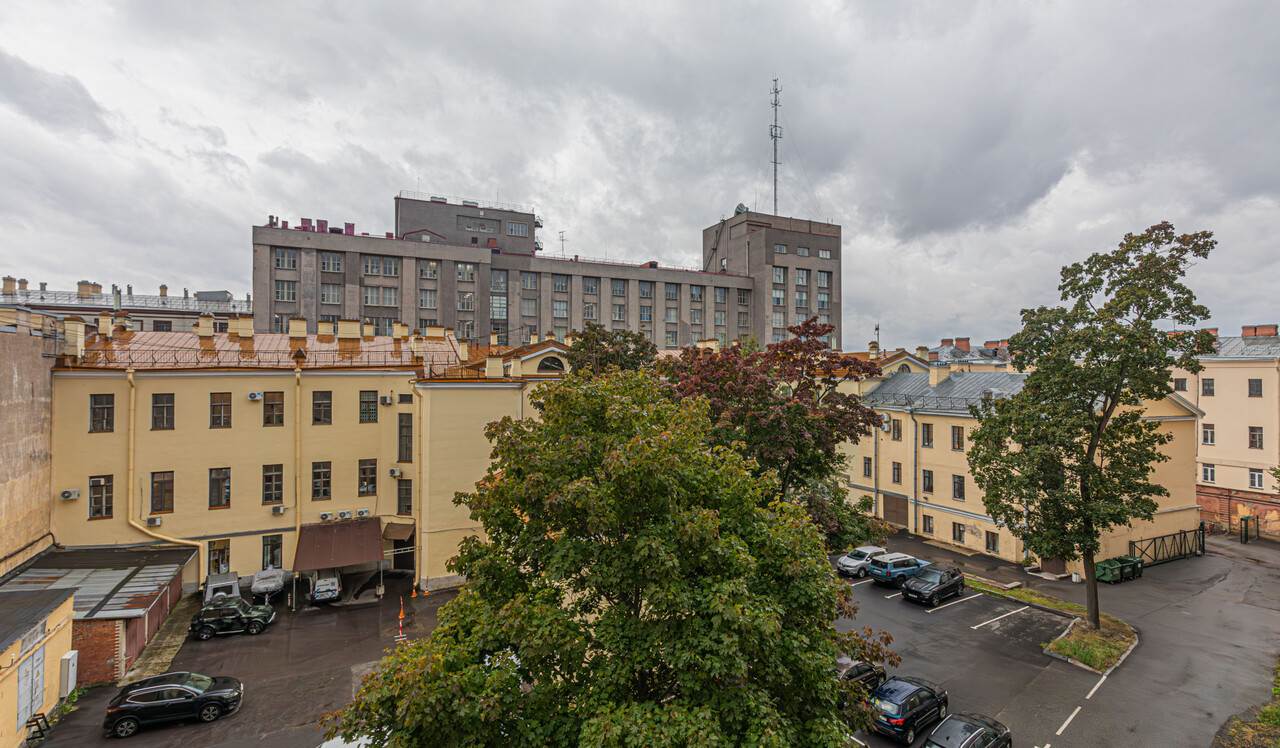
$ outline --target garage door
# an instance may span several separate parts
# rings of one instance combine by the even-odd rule
[[[883,496],[883,518],[889,523],[905,527],[908,525],[908,500],[904,497]]]

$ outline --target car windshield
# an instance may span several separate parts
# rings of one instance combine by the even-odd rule
[[[191,673],[188,678],[185,685],[202,693],[207,690],[213,684],[213,678],[207,676]]]
[[[880,698],[873,698],[876,709],[887,715],[897,715],[899,712],[899,705],[893,702]]]
[[[866,552],[858,550],[854,550],[849,553],[848,556],[850,559],[857,560],[861,560],[866,559],[868,554]]]
[[[942,576],[939,572],[931,570],[920,571],[916,576],[916,578],[925,582],[928,583],[938,584],[942,582]]]

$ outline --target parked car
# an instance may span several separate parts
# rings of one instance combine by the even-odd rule
[[[936,720],[945,719],[947,715],[948,697],[946,690],[937,685],[923,679],[911,677],[895,677],[887,680],[872,692],[869,707],[872,719],[872,728],[877,732],[897,739],[909,744],[913,743],[917,733]]]
[[[975,713],[957,713],[949,716],[937,726],[923,744],[922,748],[1012,748],[1011,734],[1008,728],[997,720]]]
[[[887,679],[885,668],[881,665],[858,661],[853,661],[848,668],[839,673],[841,679],[848,682],[861,684],[869,694]]]
[[[869,563],[869,572],[875,581],[900,587],[905,580],[917,574],[921,569],[930,566],[930,562],[921,560],[903,553],[891,553],[872,558]]]
[[[146,679],[127,685],[109,702],[103,727],[113,735],[121,738],[133,736],[143,725],[186,719],[197,719],[203,722],[211,722],[241,707],[244,686],[239,680],[229,677],[215,677],[186,672],[174,672]]]
[[[836,565],[837,571],[841,576],[855,576],[861,578],[868,574],[870,560],[875,557],[888,554],[888,550],[877,546],[861,546],[838,558]]]
[[[963,574],[955,567],[942,567],[936,566],[921,570],[902,584],[903,598],[924,602],[932,606],[938,605],[941,599],[954,595],[962,595],[965,586]]]
[[[313,601],[320,602],[340,599],[342,591],[342,581],[341,576],[337,569],[329,568],[313,572],[312,577],[311,597]]]
[[[204,606],[191,620],[189,631],[202,641],[206,641],[218,634],[243,633],[254,635],[261,633],[275,619],[275,612],[272,607],[265,605],[251,605],[240,598],[224,598]]]

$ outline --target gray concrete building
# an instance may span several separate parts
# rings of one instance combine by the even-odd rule
[[[459,339],[483,338],[494,332],[501,344],[516,344],[550,332],[558,339],[592,321],[612,328],[644,332],[659,348],[677,348],[705,339],[730,340],[752,336],[767,344],[786,337],[786,327],[814,315],[838,326],[840,317],[840,226],[742,211],[704,230],[702,262],[692,269],[591,259],[541,256],[536,231],[543,224],[531,207],[403,192],[395,201],[395,231],[381,235],[357,234],[353,225],[303,219],[296,227],[274,217],[253,229],[253,286],[259,309],[254,321],[259,331],[285,330],[290,316],[307,318],[309,331],[318,332],[318,323],[357,318],[385,335],[398,320],[418,329],[435,324],[454,328]],[[839,330],[831,340],[839,348]]]

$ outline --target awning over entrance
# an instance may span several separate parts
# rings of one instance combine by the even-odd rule
[[[298,538],[293,571],[309,571],[327,568],[336,568],[379,561],[383,558],[381,524],[380,519],[375,517],[354,520],[338,521],[302,525]]]
[[[389,540],[407,540],[413,536],[414,532],[414,525],[411,523],[388,523],[383,529],[382,538]]]

